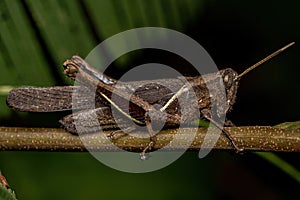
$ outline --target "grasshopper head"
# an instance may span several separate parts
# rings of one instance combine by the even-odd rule
[[[227,99],[228,106],[226,110],[226,113],[230,110],[232,106],[235,102],[238,85],[240,78],[247,74],[251,71],[259,66],[277,55],[285,50],[289,47],[293,45],[296,42],[292,42],[287,45],[281,48],[263,59],[253,65],[240,74],[229,68],[227,69],[222,70],[219,72],[222,77],[226,91]]]
[[[236,78],[239,76],[237,72],[236,72],[230,68],[228,68],[223,70],[222,70],[219,72],[222,78],[225,89],[226,94],[227,98],[227,106],[226,113],[230,110],[232,106],[235,102],[239,79]]]

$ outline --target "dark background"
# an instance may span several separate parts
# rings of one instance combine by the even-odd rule
[[[292,41],[297,42],[294,46],[246,76],[241,80],[236,104],[228,117],[237,125],[275,125],[282,122],[299,120],[299,77],[299,41],[300,37],[299,6],[298,1],[194,1],[140,1],[60,1],[56,0],[50,1],[0,1],[0,86],[20,86],[24,85],[39,86],[47,86],[71,84],[62,74],[62,63],[76,53],[84,58],[98,43],[115,34],[133,28],[148,26],[156,26],[174,29],[184,33],[196,40],[205,48],[220,68],[230,67],[240,73],[245,69],[274,51]],[[299,184],[276,167],[254,154],[237,155],[225,152],[213,152],[204,159],[198,159],[197,152],[188,152],[176,162],[162,170],[145,174],[128,174],[111,169],[100,163],[87,153],[6,152],[0,152],[0,168],[20,199],[100,199],[105,198],[142,199],[180,199],[184,198],[223,199],[289,199],[296,195]],[[129,53],[118,60],[105,72],[118,79],[125,71],[139,64],[155,61],[173,66],[186,75],[193,75],[187,63],[174,55],[148,50]],[[59,127],[58,120],[67,113],[44,114],[12,112],[5,104],[6,94],[0,97],[0,126],[51,127]],[[277,154],[299,169],[299,154]]]

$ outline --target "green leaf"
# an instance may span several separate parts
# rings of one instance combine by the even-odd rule
[[[291,177],[299,183],[300,183],[300,171],[290,164],[282,159],[280,157],[273,153],[267,152],[255,152],[256,155],[258,155],[271,163],[280,169]],[[295,121],[297,122],[287,122],[276,125],[275,128],[288,129],[299,129],[300,127],[300,121]]]
[[[273,127],[276,127],[274,128],[289,129],[299,129],[300,127],[300,121],[295,121],[297,122],[287,122],[279,124]]]

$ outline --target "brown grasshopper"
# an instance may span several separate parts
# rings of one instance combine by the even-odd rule
[[[145,153],[153,147],[155,140],[155,135],[153,129],[154,124],[163,121],[165,127],[174,127],[178,126],[182,123],[188,123],[201,117],[208,120],[223,132],[229,140],[238,153],[244,150],[237,145],[234,139],[212,115],[211,108],[212,102],[220,99],[227,104],[216,106],[225,106],[222,113],[217,113],[217,119],[231,110],[232,107],[235,102],[239,80],[247,73],[283,51],[294,44],[294,41],[263,59],[247,69],[243,73],[239,74],[230,68],[224,69],[215,73],[192,77],[181,77],[166,79],[121,82],[116,80],[96,71],[86,62],[78,56],[73,56],[71,59],[64,62],[64,72],[67,76],[81,84],[81,86],[65,86],[32,88],[17,88],[12,90],[7,97],[7,105],[10,107],[20,111],[37,112],[52,112],[68,110],[82,110],[62,118],[60,122],[66,130],[72,133],[83,133],[96,132],[102,129],[115,129],[127,126],[129,121],[133,121],[136,125],[146,126],[150,136],[150,142],[144,149],[141,154],[141,159],[146,159]],[[220,91],[216,87],[214,95],[211,96],[206,86],[208,82],[213,85],[219,83],[221,80],[224,84],[226,96],[220,95]],[[183,112],[177,98],[181,96],[184,101],[180,103],[189,105],[189,94],[192,89],[196,96],[197,106],[184,106],[187,108]],[[112,114],[112,108],[116,109],[119,115],[116,116]],[[183,80],[187,80],[190,87]],[[200,116],[196,114],[195,110],[197,110]],[[96,115],[97,121],[93,120]],[[109,136],[113,137],[114,132]],[[162,86],[166,85],[170,87]]]

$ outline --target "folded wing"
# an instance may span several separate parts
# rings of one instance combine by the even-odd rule
[[[12,108],[19,111],[36,112],[52,112],[69,110],[74,109],[90,109],[96,107],[102,107],[105,102],[100,100],[101,97],[96,96],[88,88],[81,86],[58,86],[54,87],[34,87],[18,88],[11,90],[7,98],[7,105]]]

